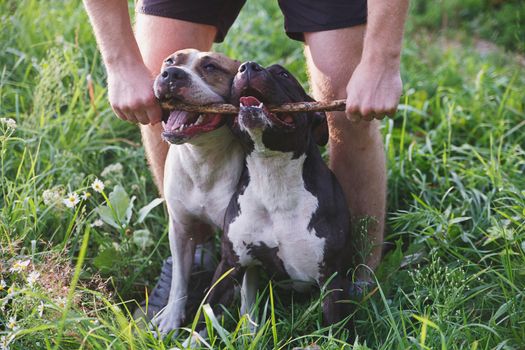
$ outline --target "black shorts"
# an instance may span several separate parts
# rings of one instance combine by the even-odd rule
[[[296,40],[304,41],[304,32],[316,32],[344,28],[366,23],[367,11],[367,0],[278,0],[285,19],[285,29],[288,36]],[[182,20],[196,23],[212,25],[217,28],[217,35],[214,42],[222,42],[231,26],[238,15],[246,0],[137,0],[136,12],[146,14]]]

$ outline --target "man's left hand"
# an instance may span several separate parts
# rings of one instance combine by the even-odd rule
[[[346,115],[350,121],[358,121],[362,119],[369,121],[376,119],[382,119],[386,116],[393,116],[396,111],[402,91],[402,83],[399,68],[399,64],[385,64],[383,63],[362,61],[356,68],[347,86]]]

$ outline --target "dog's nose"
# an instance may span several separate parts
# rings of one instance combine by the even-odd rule
[[[161,72],[161,76],[164,81],[182,80],[183,79],[187,77],[187,73],[184,70],[177,67],[168,67]]]
[[[257,63],[252,61],[249,61],[244,63],[240,66],[238,71],[241,73],[248,73],[255,72],[259,72],[263,70],[263,67],[261,66]]]

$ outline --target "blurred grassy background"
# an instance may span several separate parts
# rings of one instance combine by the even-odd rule
[[[416,30],[423,28],[445,32],[460,30],[464,31],[467,36],[474,39],[479,38],[492,42],[506,49],[513,50],[523,53],[525,52],[525,4],[520,0],[475,0],[455,1],[447,0],[436,1],[412,0],[412,19],[409,24],[409,30]]]

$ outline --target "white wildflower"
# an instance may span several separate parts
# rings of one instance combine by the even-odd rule
[[[103,226],[104,222],[100,219],[96,219],[98,220],[93,221],[90,226],[93,227],[99,227]]]
[[[60,202],[62,198],[62,193],[61,193],[55,189],[47,189],[49,190],[45,190],[42,194],[44,204],[49,206],[50,205],[54,205]]]
[[[64,308],[66,306],[67,300],[65,297],[58,297],[56,300],[57,307],[58,306]]]
[[[30,263],[30,259],[22,261],[23,260],[18,260],[13,264],[9,270],[10,272],[15,273],[21,272],[27,269],[27,268]]]
[[[28,276],[27,279],[28,285],[31,287],[33,287],[36,282],[37,282],[39,277],[40,277],[40,273],[36,271],[32,271]]]
[[[11,341],[10,337],[4,335],[0,337],[0,350],[8,350],[10,349],[9,345]]]
[[[81,195],[81,199],[85,201],[86,200],[87,200],[91,197],[91,193],[86,191],[83,191],[83,194]]]
[[[0,291],[2,291],[6,288],[7,284],[6,284],[5,280],[1,279],[0,282]]]
[[[15,130],[17,126],[17,124],[15,120],[11,118],[0,118],[0,123],[4,124],[9,128]]]
[[[79,202],[80,200],[78,194],[74,192],[70,192],[67,196],[63,201],[63,202],[66,206],[70,208],[74,208]]]
[[[92,184],[91,186],[94,191],[99,193],[103,191],[105,187],[104,183],[100,180],[97,177]]]
[[[123,169],[123,167],[121,163],[114,163],[116,164],[112,164],[105,167],[101,173],[102,178],[103,177],[106,177],[112,173],[122,173]]]
[[[43,316],[44,308],[44,302],[43,304],[42,300],[37,308],[38,314],[40,318]]]
[[[7,324],[7,328],[12,329],[14,331],[18,330],[19,326],[18,328],[16,317],[10,317]]]

